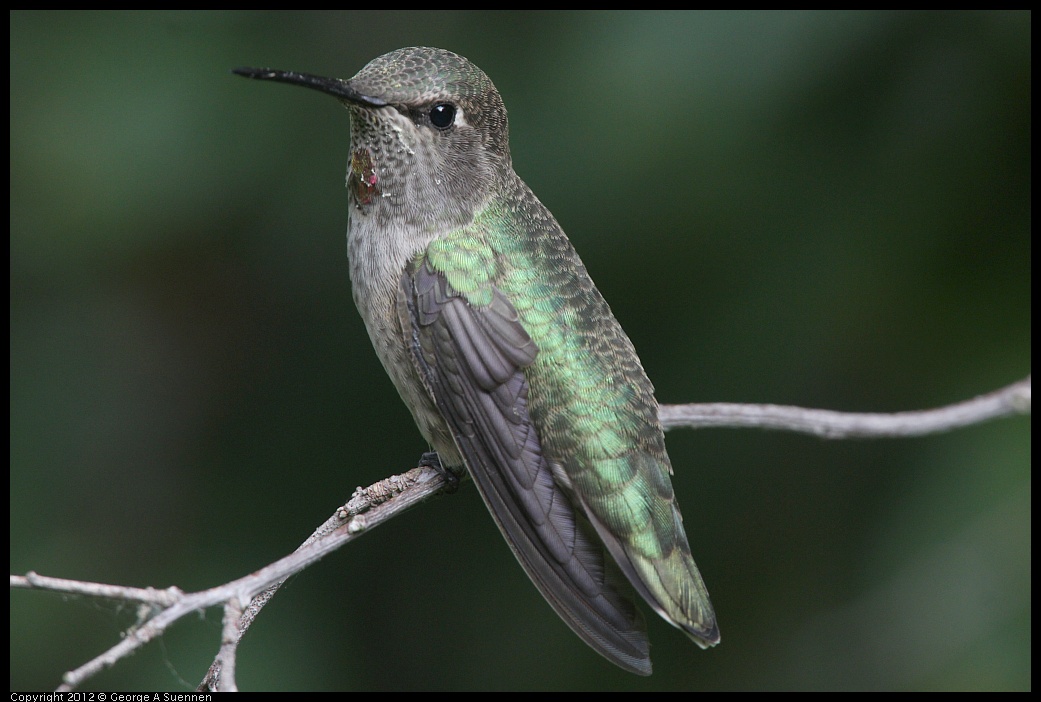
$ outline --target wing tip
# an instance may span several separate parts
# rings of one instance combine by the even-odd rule
[[[700,648],[705,649],[711,648],[717,645],[721,642],[721,638],[718,625],[713,621],[710,629],[695,629],[691,627],[680,627],[688,637],[696,643]]]

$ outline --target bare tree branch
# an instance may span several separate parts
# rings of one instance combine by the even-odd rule
[[[347,504],[340,508],[300,546],[296,553],[332,533],[348,519],[347,530],[353,537],[364,532],[434,495],[445,487],[445,477],[432,468],[418,467],[400,475],[393,475],[365,488],[358,487]],[[196,690],[227,691],[234,690],[234,662],[238,643],[259,613],[291,573],[286,575],[252,599],[238,617],[230,619],[226,608],[221,650]],[[385,509],[374,509],[385,504]]]
[[[183,592],[175,587],[159,590],[152,588],[139,588],[95,583],[43,576],[31,571],[24,576],[11,575],[11,587],[18,589],[37,589],[128,602],[139,602],[164,607],[170,606],[183,598]]]
[[[220,649],[198,690],[235,691],[235,663],[238,644],[260,611],[287,578],[370,530],[444,489],[445,477],[434,468],[420,467],[356,490],[350,501],[323,523],[295,552],[247,576],[221,586],[190,594],[172,586],[164,590],[125,587],[45,577],[32,572],[22,576],[11,576],[11,588],[41,589],[78,595],[142,603],[139,621],[117,645],[76,669],[65,674],[57,691],[68,691],[165,632],[169,626],[186,615],[219,605],[225,607]],[[931,410],[893,413],[847,413],[787,406],[722,403],[662,405],[659,409],[664,428],[740,427],[793,431],[829,438],[887,438],[917,436],[948,431],[998,418],[1031,413],[1031,377],[1023,380],[996,391],[959,403]]]
[[[204,591],[185,593],[174,587],[162,590],[131,588],[45,577],[31,572],[24,576],[11,575],[11,588],[44,589],[71,594],[145,602],[158,609],[151,617],[128,630],[119,643],[80,667],[66,673],[57,691],[70,691],[102,670],[109,667],[163,633],[172,624],[187,615],[218,605],[225,607],[221,649],[201,689],[228,691],[236,689],[234,678],[235,649],[241,636],[279,585],[289,577],[363,534],[431,496],[444,486],[444,477],[433,468],[417,468],[399,476],[393,476],[367,488],[359,488],[350,502],[340,509],[295,552],[242,578]]]
[[[659,415],[665,430],[680,427],[701,428],[713,427],[773,429],[806,433],[829,439],[910,437],[945,432],[1002,417],[1031,413],[1031,376],[1022,380],[1000,389],[966,401],[930,410],[889,413],[853,413],[766,404],[710,403],[659,406]]]

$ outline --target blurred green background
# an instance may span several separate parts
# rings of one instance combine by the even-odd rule
[[[250,572],[293,549],[356,488],[413,466],[425,445],[377,360],[350,297],[345,245],[348,115],[327,95],[232,77],[233,66],[265,66],[347,77],[385,51],[411,45],[442,46],[467,56],[492,76],[510,111],[514,167],[562,223],[639,351],[662,402],[768,402],[868,412],[919,409],[961,400],[1024,377],[1030,370],[1030,13],[978,13],[58,13],[12,12],[11,26],[11,571],[156,587],[207,588]],[[1030,419],[1020,418],[916,440],[834,441],[761,431],[675,430],[667,436],[690,540],[718,611],[724,643],[707,653],[649,615],[655,674],[644,680],[616,669],[591,651],[554,615],[515,562],[472,486],[413,510],[291,580],[246,637],[238,668],[242,689],[1030,689]],[[62,675],[112,645],[136,615],[132,607],[16,590],[11,595],[11,689],[53,689]],[[87,685],[88,690],[190,690],[219,646],[220,612],[191,619]]]

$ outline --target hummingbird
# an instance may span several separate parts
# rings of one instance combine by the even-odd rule
[[[707,591],[692,555],[670,478],[672,473],[653,389],[635,350],[560,225],[513,169],[505,104],[488,76],[466,58],[443,49],[413,46],[381,55],[347,80],[272,69],[238,68],[236,75],[308,87],[336,97],[349,111],[351,149],[347,175],[349,268],[353,297],[380,360],[443,468],[465,468],[519,563],[558,615],[593,649],[625,670],[644,676],[652,673],[645,619],[635,603],[637,592],[653,610],[704,649],[721,639]]]

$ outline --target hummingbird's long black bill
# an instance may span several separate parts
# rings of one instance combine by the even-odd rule
[[[233,73],[247,78],[280,82],[311,88],[353,103],[375,107],[382,107],[388,104],[385,100],[374,96],[365,95],[355,90],[347,80],[322,77],[310,74],[262,68],[243,67],[232,69]]]

